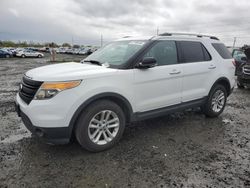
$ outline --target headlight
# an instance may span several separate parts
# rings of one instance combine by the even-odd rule
[[[79,86],[81,82],[79,79],[78,81],[60,82],[44,82],[41,86],[36,94],[34,99],[36,100],[49,99],[53,97],[58,93],[64,90],[73,88]]]

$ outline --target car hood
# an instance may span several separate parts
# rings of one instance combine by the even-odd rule
[[[63,81],[74,80],[90,78],[101,76],[110,75],[110,73],[118,71],[116,70],[118,69],[113,69],[103,66],[88,64],[77,63],[73,62],[68,62],[70,63],[63,63],[45,66],[33,69],[25,73],[25,75],[31,79],[39,81]]]

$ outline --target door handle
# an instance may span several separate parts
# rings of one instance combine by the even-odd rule
[[[217,67],[215,65],[211,65],[207,68],[210,69],[215,69]]]
[[[169,73],[171,75],[180,74],[181,72],[182,71],[173,70],[173,71]]]

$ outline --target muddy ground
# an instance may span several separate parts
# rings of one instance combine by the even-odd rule
[[[41,59],[14,59],[0,60],[0,187],[99,187],[250,187],[250,89],[241,90],[236,89],[230,97],[224,112],[219,118],[210,119],[201,114],[199,110],[194,110],[136,123],[127,129],[120,143],[110,150],[99,153],[90,153],[84,150],[76,143],[60,146],[53,146],[44,144],[31,136],[15,113],[13,103],[22,74],[29,69],[47,64],[48,57]]]

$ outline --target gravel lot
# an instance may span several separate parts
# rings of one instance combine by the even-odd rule
[[[15,113],[13,104],[20,80],[24,72],[32,68],[47,65],[48,57],[40,59],[0,59],[0,187],[99,187],[250,187],[250,89],[241,90],[235,89],[229,100],[224,112],[219,118],[211,119],[207,118],[196,109],[170,115],[164,117],[136,123],[127,128],[121,142],[110,150],[99,153],[90,153],[84,150],[76,143],[60,146],[53,146],[44,144],[31,136]],[[68,59],[73,57],[68,55]]]

